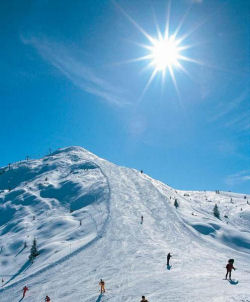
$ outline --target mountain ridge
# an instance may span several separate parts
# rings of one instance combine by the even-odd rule
[[[0,176],[0,231],[1,261],[0,271],[4,278],[4,286],[0,291],[0,301],[7,302],[18,301],[18,291],[27,283],[30,287],[29,302],[39,301],[47,294],[55,301],[98,301],[98,278],[104,278],[108,287],[107,293],[99,301],[137,301],[143,293],[152,301],[165,301],[166,294],[171,301],[231,301],[247,301],[250,297],[247,290],[249,279],[249,271],[243,267],[245,262],[249,266],[250,240],[250,207],[248,203],[248,195],[222,192],[182,191],[174,189],[136,170],[118,166],[105,160],[78,146],[73,146],[60,149],[41,159],[25,161],[13,165]],[[223,268],[230,257],[236,257],[241,278],[240,283],[234,286],[220,282],[225,273]],[[33,237],[37,238],[40,254],[32,265],[28,261],[30,247]],[[169,251],[174,253],[173,265],[169,271],[165,268],[166,255]],[[218,203],[221,219],[214,217],[213,206]],[[174,207],[174,200],[178,199],[179,207]],[[140,224],[140,216],[144,215],[144,223]],[[216,260],[210,255],[216,255]],[[28,245],[25,249],[24,242]]]

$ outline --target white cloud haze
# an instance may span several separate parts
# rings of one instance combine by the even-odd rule
[[[226,181],[225,179],[226,184],[230,185],[234,185],[239,184],[243,182],[250,181],[250,170],[244,170],[242,171],[241,171],[235,174],[227,176]]]
[[[112,85],[101,77],[96,75],[95,71],[73,55],[71,51],[63,45],[59,43],[49,41],[45,39],[32,38],[28,39],[21,37],[22,42],[35,48],[42,57],[51,64],[55,67],[76,86],[82,90],[96,96],[110,104],[119,106],[124,105],[129,103],[126,99],[122,90]]]

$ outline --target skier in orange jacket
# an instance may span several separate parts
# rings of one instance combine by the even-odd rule
[[[101,288],[101,293],[104,293],[105,291],[105,284],[104,280],[101,279],[99,283],[99,284]]]

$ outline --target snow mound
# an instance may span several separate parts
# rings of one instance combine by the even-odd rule
[[[28,259],[30,248],[33,238],[37,238],[40,254],[40,263],[34,263],[32,273],[61,259],[71,251],[81,248],[85,245],[99,236],[101,232],[109,213],[109,187],[105,176],[97,164],[83,157],[87,153],[81,148],[72,147],[58,151],[41,160],[31,160],[14,164],[10,168],[4,168],[5,172],[0,175],[0,187],[2,191],[0,195],[0,239],[1,255],[0,272],[4,275],[14,275],[20,266]],[[14,280],[28,275],[28,270],[25,274],[20,272]]]

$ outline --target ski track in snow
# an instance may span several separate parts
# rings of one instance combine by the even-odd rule
[[[191,302],[250,301],[249,286],[250,279],[249,256],[249,250],[244,247],[236,248],[231,244],[226,244],[224,232],[228,227],[241,229],[238,222],[240,218],[237,212],[233,212],[231,225],[227,225],[224,220],[220,221],[212,216],[210,212],[215,202],[208,202],[206,198],[215,200],[224,212],[232,213],[223,203],[233,196],[244,204],[244,199],[238,194],[216,194],[212,192],[184,192],[175,190],[135,170],[117,166],[99,158],[83,149],[76,147],[64,149],[54,156],[56,161],[70,158],[65,165],[73,165],[73,158],[77,158],[76,162],[86,161],[96,167],[101,173],[102,177],[105,181],[108,193],[103,201],[89,205],[89,220],[93,222],[89,226],[95,225],[96,232],[90,232],[85,241],[79,244],[76,237],[76,249],[70,253],[65,251],[51,263],[41,263],[40,255],[35,261],[35,266],[28,269],[24,278],[18,277],[3,288],[0,292],[0,302],[18,302],[21,297],[21,289],[27,284],[30,289],[23,301],[34,302],[44,301],[44,296],[49,295],[53,302],[106,302],[124,302],[140,301],[141,296],[145,295],[150,302],[176,301]],[[238,284],[234,285],[223,279],[225,275],[225,266],[228,258],[235,258],[237,270],[232,272],[232,277],[238,280]],[[106,293],[100,296],[98,283],[101,277],[106,281]],[[170,261],[171,267],[169,271],[166,266],[166,256],[169,251],[174,255]],[[96,215],[100,209],[105,219],[98,221],[92,216],[91,211]],[[206,231],[212,229],[211,223],[217,230],[211,232],[214,238],[209,234],[205,235],[196,230]],[[174,198],[178,199],[181,206],[177,209],[173,206]],[[140,224],[140,216],[144,215],[144,224]],[[247,216],[248,207],[244,205],[244,212]],[[50,201],[45,199],[47,206],[51,206]],[[249,233],[244,229],[244,234],[249,237]],[[40,197],[40,193],[35,191],[36,196]],[[195,211],[195,216],[190,214]],[[101,206],[105,201],[105,207]],[[186,193],[188,197],[182,196]]]

